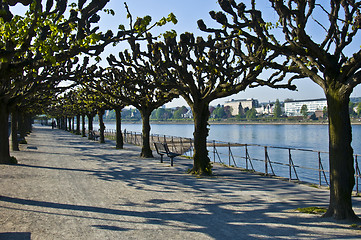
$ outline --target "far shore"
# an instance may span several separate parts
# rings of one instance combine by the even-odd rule
[[[209,123],[211,125],[264,125],[328,125],[328,121],[327,120],[323,121],[232,121],[224,120],[216,121],[210,120]],[[150,121],[151,124],[193,124],[193,121],[170,121],[164,120],[166,121]],[[143,122],[139,121],[129,121],[123,120],[122,123],[129,124],[140,124]],[[350,122],[353,125],[361,125],[361,121],[357,121],[355,120]],[[113,121],[107,121],[110,122],[115,122]]]

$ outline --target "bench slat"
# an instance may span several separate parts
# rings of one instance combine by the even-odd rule
[[[173,166],[173,158],[182,154],[175,153],[170,151],[167,144],[168,143],[154,142],[155,147],[157,152],[161,157],[161,163],[163,163],[163,155],[167,155],[170,158],[171,162],[171,166]]]

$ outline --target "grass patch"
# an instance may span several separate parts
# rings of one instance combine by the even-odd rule
[[[296,210],[302,213],[315,214],[322,214],[326,212],[327,210],[326,208],[320,207],[308,207],[304,208],[297,208]]]
[[[356,230],[361,230],[361,225],[356,224],[352,224],[351,226],[350,224],[350,227]]]
[[[255,173],[256,171],[252,169],[241,169],[242,172],[246,172]]]

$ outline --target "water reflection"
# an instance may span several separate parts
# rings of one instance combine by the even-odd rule
[[[311,149],[322,151],[328,151],[328,125],[273,125],[261,124],[249,125],[227,124],[218,124],[216,125],[211,125],[208,139],[211,140],[249,144],[256,144],[272,146]],[[151,124],[151,133],[154,134],[167,135],[193,138],[193,133],[194,129],[193,124]],[[352,125],[353,135],[353,140],[352,144],[355,154],[361,154],[361,148],[360,144],[361,138],[361,125]],[[141,132],[142,127],[141,124],[124,124],[121,125],[123,130]],[[106,129],[115,129],[115,123],[106,123]],[[93,129],[97,129],[95,124]]]

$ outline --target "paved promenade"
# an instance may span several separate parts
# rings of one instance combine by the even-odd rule
[[[170,167],[169,162],[159,163],[159,155],[154,159],[143,159],[139,157],[140,148],[128,145],[122,150],[115,149],[112,143],[102,144],[59,130],[36,126],[32,134],[27,138],[28,144],[21,146],[22,152],[13,152],[20,164],[13,166],[0,164],[0,239],[31,239],[35,240],[66,239],[198,239],[361,239],[361,230],[352,229],[349,223],[341,223],[314,215],[295,212],[297,207],[317,206],[326,207],[328,202],[328,191],[252,174],[216,165],[214,167],[215,176],[200,178],[186,174],[186,170],[191,167],[191,160],[176,158],[174,167]],[[361,198],[354,198],[354,209],[361,217]]]

